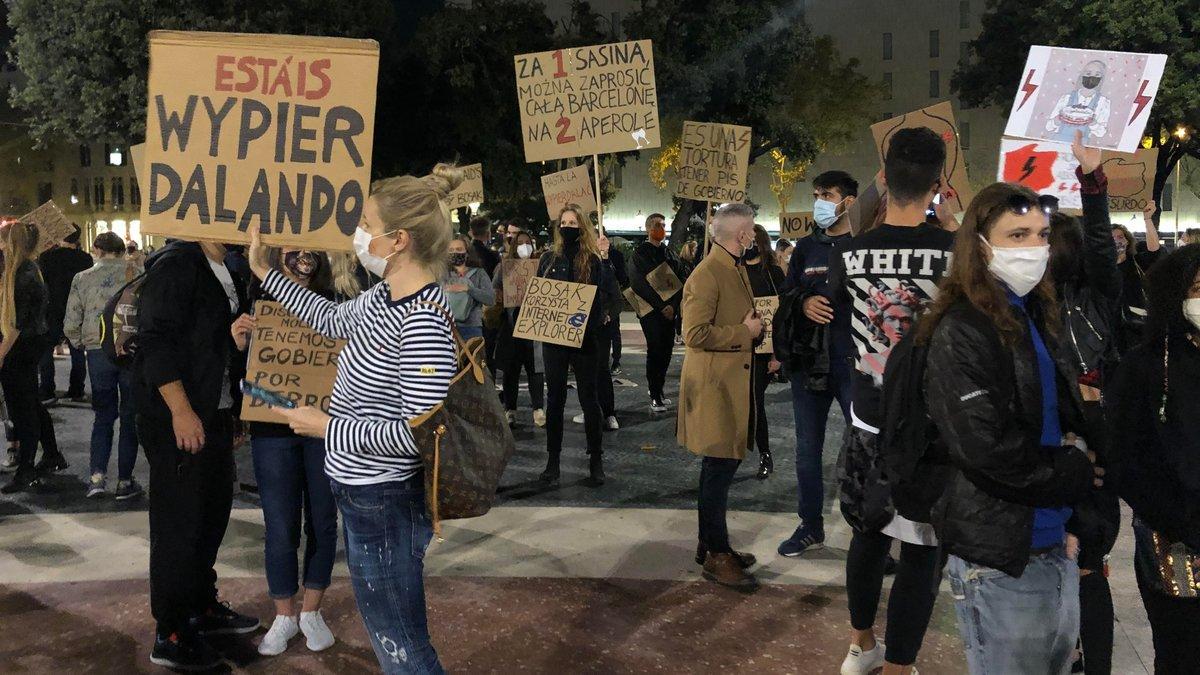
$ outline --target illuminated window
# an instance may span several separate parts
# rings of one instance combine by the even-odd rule
[[[130,202],[133,207],[140,207],[141,199],[140,188],[135,177],[131,176],[129,179],[129,186]]]

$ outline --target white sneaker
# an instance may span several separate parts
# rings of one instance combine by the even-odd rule
[[[616,417],[611,415],[606,418],[606,428],[609,430],[619,430],[620,426],[618,421]]]
[[[322,651],[332,646],[335,641],[333,634],[324,621],[319,610],[312,612],[300,612],[299,626],[306,638],[306,645],[309,650],[316,652]]]
[[[546,415],[544,409],[535,409],[533,412],[533,418],[534,424],[538,427],[545,427],[546,423]]]
[[[0,463],[0,473],[10,473],[16,471],[19,463],[18,460],[18,454],[16,450],[10,448],[7,452],[6,456],[2,463]]]
[[[284,652],[287,648],[289,640],[296,636],[300,630],[298,620],[294,617],[283,615],[277,615],[271,627],[259,643],[258,650],[259,654],[266,656],[275,656]]]
[[[867,675],[876,669],[883,667],[885,656],[885,644],[876,640],[875,648],[865,651],[857,645],[851,645],[840,669],[841,675]]]
[[[106,484],[106,478],[105,474],[97,472],[92,475],[89,482],[89,487],[85,498],[94,498],[102,496],[107,493]]]
[[[515,426],[515,411],[510,410],[505,412],[506,422],[510,428]]]
[[[585,424],[585,417],[584,413],[580,413],[572,418],[572,421],[576,424]]]

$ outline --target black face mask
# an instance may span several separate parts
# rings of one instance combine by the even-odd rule
[[[318,257],[313,253],[309,251],[289,251],[284,254],[283,261],[284,266],[293,274],[297,277],[303,279],[307,279],[315,275],[319,268],[320,262]]]
[[[467,260],[467,254],[463,252],[450,253],[450,264],[453,266],[461,266],[466,264]]]
[[[746,249],[743,255],[743,261],[749,261],[758,257],[759,255],[759,250],[757,245],[753,245]]]
[[[574,245],[579,242],[580,232],[578,228],[560,227],[560,235],[564,243],[570,245]]]
[[[1102,80],[1101,76],[1083,76],[1081,79],[1082,86],[1087,89],[1094,89],[1098,87]]]

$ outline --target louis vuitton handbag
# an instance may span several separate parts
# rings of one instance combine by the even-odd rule
[[[436,536],[441,540],[441,521],[482,516],[491,509],[503,471],[515,450],[515,442],[485,362],[483,337],[464,341],[449,313],[436,303],[424,302],[445,315],[452,327],[457,350],[457,371],[450,383],[448,394],[444,401],[409,423],[423,460],[427,506]]]

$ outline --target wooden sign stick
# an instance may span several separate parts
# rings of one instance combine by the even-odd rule
[[[704,255],[708,255],[710,248],[710,234],[711,208],[711,202],[705,200],[705,214],[704,237],[704,250],[703,248]]]
[[[600,170],[598,162],[598,155],[593,154],[593,164],[595,187],[595,195],[597,207],[598,227],[600,236],[604,236],[605,232],[603,222],[603,205],[600,190]]]

